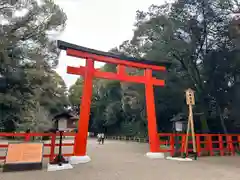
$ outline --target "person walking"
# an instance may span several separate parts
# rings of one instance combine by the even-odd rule
[[[101,134],[99,132],[97,135],[97,140],[100,145],[101,142]]]
[[[104,133],[101,133],[101,143],[104,144],[105,137]]]

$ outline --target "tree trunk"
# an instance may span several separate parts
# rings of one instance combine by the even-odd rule
[[[224,134],[228,134],[228,132],[225,122],[222,111],[221,112],[221,108],[218,103],[216,103],[218,114],[219,112],[220,121],[222,128],[224,132]]]
[[[224,134],[228,134],[228,132],[227,128],[225,124],[225,121],[223,117],[222,113],[220,113],[220,120],[222,128],[223,128]]]
[[[201,112],[203,112],[203,114],[204,115],[200,116],[201,127],[202,133],[209,133],[210,131],[207,120],[207,111],[205,107],[206,107],[206,103],[203,101],[202,100],[200,107]]]
[[[202,133],[209,133],[210,131],[207,121],[207,119],[205,113],[201,116],[200,115],[200,119],[201,125]]]

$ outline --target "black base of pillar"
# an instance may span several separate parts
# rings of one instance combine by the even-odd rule
[[[53,164],[58,164],[60,167],[62,164],[66,164],[69,162],[61,155],[57,155],[53,161],[49,163],[51,164],[55,165]]]

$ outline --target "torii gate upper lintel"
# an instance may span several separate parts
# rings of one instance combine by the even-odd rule
[[[160,62],[162,63],[142,59],[138,59],[130,57],[117,55],[112,53],[104,52],[80,46],[72,44],[62,41],[58,41],[58,48],[66,51],[67,55],[80,58],[84,58],[86,62],[86,66],[75,67],[67,66],[67,73],[71,74],[80,75],[84,77],[84,84],[82,93],[82,98],[80,108],[80,119],[78,122],[78,132],[75,138],[74,151],[74,158],[75,163],[81,163],[81,161],[87,161],[91,159],[86,155],[87,139],[88,129],[90,114],[90,110],[92,93],[93,77],[130,82],[146,84],[145,85],[146,107],[148,120],[148,130],[150,149],[150,153],[155,155],[158,154],[159,148],[159,142],[157,130],[156,115],[155,109],[154,94],[153,86],[164,86],[166,81],[158,79],[152,76],[152,71],[166,71],[166,68],[171,64],[168,62]],[[117,73],[109,72],[103,72],[94,68],[94,61],[117,64]],[[132,67],[144,69],[144,76],[131,76],[126,73],[125,67]]]

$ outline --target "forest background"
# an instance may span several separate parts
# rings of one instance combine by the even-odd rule
[[[154,76],[166,79],[166,87],[154,87],[155,94],[156,114],[159,132],[172,132],[172,124],[169,120],[176,116],[186,117],[188,112],[186,104],[184,91],[188,88],[194,89],[196,102],[194,107],[196,131],[200,133],[238,133],[240,129],[240,120],[239,116],[240,106],[240,40],[240,23],[237,16],[240,11],[240,0],[178,0],[173,3],[166,3],[162,5],[151,5],[147,12],[137,11],[134,32],[134,36],[117,47],[113,47],[109,52],[158,61],[168,61],[172,63],[165,75],[155,71]],[[25,130],[29,128],[33,131],[45,131],[52,126],[52,118],[57,114],[69,109],[79,114],[79,104],[81,100],[83,81],[81,77],[68,89],[60,75],[55,72],[60,52],[56,46],[56,40],[49,35],[52,31],[60,33],[64,30],[67,17],[61,9],[51,0],[44,0],[42,4],[32,1],[24,4],[18,1],[1,0],[0,5],[0,15],[5,18],[5,23],[1,24],[0,34],[1,38],[0,45],[0,131],[8,132]],[[104,131],[108,134],[121,135],[147,136],[147,122],[145,102],[145,91],[143,85],[108,80],[100,79],[94,79],[90,124],[89,130],[95,132]],[[101,70],[112,72],[116,72],[116,65],[106,63]],[[13,13],[26,7],[28,11],[24,16],[18,17]],[[128,68],[128,72],[133,75],[142,74],[142,70],[132,68]]]

